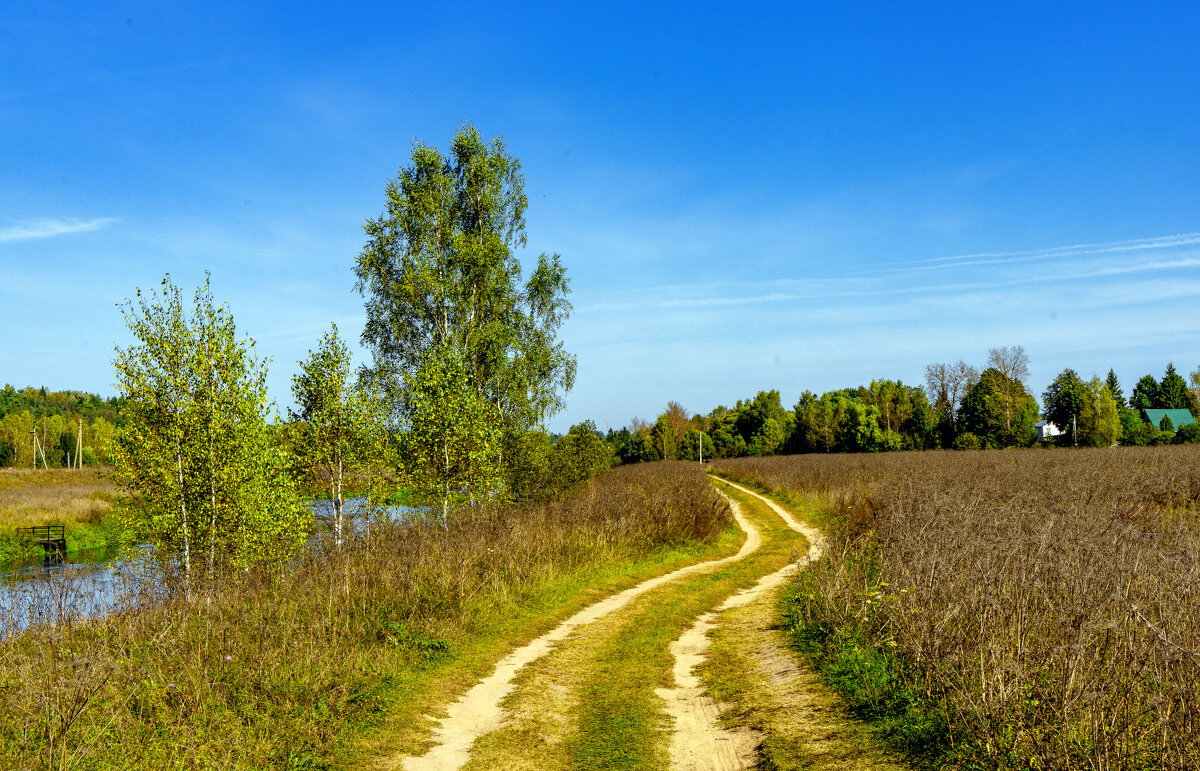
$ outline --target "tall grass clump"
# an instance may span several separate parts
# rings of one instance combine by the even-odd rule
[[[884,456],[801,456],[721,462],[720,470],[822,505],[836,517],[829,554],[801,577],[786,601],[789,634],[846,696],[852,710],[871,720],[911,757],[930,766],[1059,769],[1195,769],[1200,742],[1200,448],[1179,446],[1062,452],[907,453]]]
[[[544,594],[555,581],[599,566],[641,558],[672,545],[712,540],[731,523],[727,507],[693,465],[650,464],[607,473],[559,501],[467,513],[449,520],[372,526],[370,535],[341,549],[317,549],[285,576],[251,572],[229,573],[217,585],[200,587],[191,603],[176,595],[92,621],[70,618],[4,636],[0,647],[0,768],[327,768],[348,728],[365,724],[392,700],[406,696],[395,688],[411,671],[452,661],[457,648],[507,616],[550,604]]]

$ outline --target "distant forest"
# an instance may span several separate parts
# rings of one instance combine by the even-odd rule
[[[1042,395],[1042,405],[1027,391],[1028,361],[1022,346],[990,349],[987,367],[981,370],[964,362],[928,364],[923,387],[890,380],[873,380],[869,385],[845,388],[818,395],[806,389],[792,409],[782,406],[779,390],[764,391],[731,407],[719,406],[706,415],[691,414],[678,402],[671,402],[652,424],[635,418],[629,427],[608,431],[605,437],[622,463],[675,459],[719,458],[824,452],[873,452],[938,449],[968,450],[1044,446],[1076,446],[1147,445],[1200,442],[1200,426],[1193,422],[1175,427],[1167,418],[1157,425],[1146,421],[1146,409],[1186,410],[1194,417],[1200,416],[1200,366],[1185,379],[1170,363],[1160,380],[1149,374],[1142,377],[1127,398],[1114,372],[1085,380],[1072,369],[1064,369]],[[1044,420],[1053,424],[1050,431],[1038,423]]]
[[[1200,418],[1200,366],[1185,378],[1169,363],[1161,379],[1147,373],[1127,396],[1113,371],[1085,380],[1072,369],[1064,369],[1042,395],[1042,405],[1026,390],[1027,358],[1021,346],[989,350],[988,366],[981,370],[964,362],[927,364],[923,387],[885,379],[818,395],[805,390],[791,410],[783,406],[778,390],[763,391],[730,407],[720,405],[706,415],[693,414],[674,401],[651,423],[635,418],[628,427],[601,434],[591,420],[573,426],[568,438],[592,434],[605,440],[612,462],[627,463],[821,452],[874,452],[935,449],[965,450],[1015,447],[1141,445],[1200,442],[1200,425],[1153,425],[1145,420],[1145,409],[1183,409]],[[0,393],[0,466],[33,467],[35,429],[48,466],[64,467],[76,458],[79,431],[82,424],[84,465],[107,465],[114,428],[122,424],[120,399],[79,392],[5,386]],[[1060,433],[1051,437],[1039,436],[1038,421],[1052,421]]]
[[[74,466],[81,424],[83,436],[82,454],[84,465],[103,465],[108,463],[108,447],[115,427],[121,423],[121,400],[115,397],[103,398],[97,395],[78,391],[51,392],[44,388],[25,387],[19,390],[7,384],[0,392],[0,466],[30,467],[34,465],[34,447],[33,434],[36,430],[39,449],[37,464],[44,462],[52,467]]]

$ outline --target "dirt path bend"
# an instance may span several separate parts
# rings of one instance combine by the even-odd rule
[[[734,516],[739,526],[748,536],[737,554],[722,559],[693,564],[650,580],[593,604],[564,621],[554,629],[513,652],[498,662],[493,673],[473,687],[447,708],[447,715],[439,720],[433,732],[434,746],[422,756],[395,757],[384,764],[384,768],[420,769],[434,771],[456,771],[468,762],[472,745],[480,737],[501,727],[507,717],[501,702],[513,691],[515,677],[519,670],[544,656],[578,627],[594,622],[623,607],[637,596],[673,580],[702,571],[712,570],[744,558],[759,548],[762,542],[758,531],[735,507]]]
[[[804,535],[810,544],[808,552],[803,558],[763,577],[753,587],[737,592],[711,611],[698,617],[693,626],[670,646],[674,660],[675,688],[656,691],[666,703],[668,713],[676,723],[671,743],[671,765],[673,769],[708,769],[712,771],[733,771],[752,768],[757,764],[757,746],[760,738],[750,729],[726,730],[719,725],[720,709],[713,699],[703,694],[706,687],[694,670],[704,662],[711,643],[709,633],[716,625],[718,615],[729,609],[749,604],[782,585],[786,578],[821,555],[825,540],[818,530],[798,521],[788,512],[771,501],[739,485],[722,480],[733,488],[763,500],[792,529]],[[736,511],[738,503],[729,498]]]
[[[822,555],[826,543],[820,531],[800,521],[770,499],[740,485],[721,480],[737,490],[763,501],[792,529],[806,536],[811,546],[804,557],[760,579],[756,585],[731,596],[712,611],[699,616],[694,625],[672,645],[676,688],[658,690],[675,722],[670,751],[672,768],[681,771],[740,771],[757,767],[766,759],[774,767],[798,767],[833,770],[902,768],[845,715],[840,700],[821,684],[819,676],[797,658],[778,627],[777,592],[787,578]],[[753,712],[752,727],[727,729],[720,726],[721,707],[709,695],[697,669],[705,662],[715,634],[722,639],[720,655],[744,658],[755,682],[747,688],[741,713]]]

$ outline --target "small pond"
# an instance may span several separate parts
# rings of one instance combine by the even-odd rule
[[[101,616],[120,608],[135,606],[146,599],[146,587],[154,583],[145,579],[154,566],[147,546],[139,558],[116,560],[112,551],[69,554],[66,563],[41,562],[0,565],[0,639],[26,628],[32,623],[53,623],[66,618],[84,618]],[[368,509],[364,498],[350,498],[344,502],[346,537],[351,538],[367,532],[370,519],[361,515]],[[322,533],[331,532],[334,514],[331,500],[316,500],[309,504],[316,518],[317,532],[310,541],[310,547],[318,548]],[[383,508],[384,517],[393,522],[403,522],[425,511],[417,507],[392,506]]]

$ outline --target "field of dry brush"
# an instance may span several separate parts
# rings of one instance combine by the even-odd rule
[[[793,634],[824,668],[827,678],[857,691],[850,703],[928,764],[1016,768],[1171,769],[1196,768],[1200,742],[1200,446],[1064,451],[929,452],[880,455],[813,455],[720,461],[718,470],[838,514],[834,550],[794,589]]]

